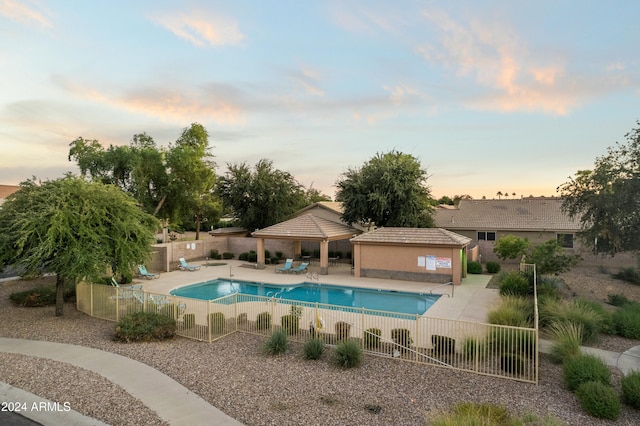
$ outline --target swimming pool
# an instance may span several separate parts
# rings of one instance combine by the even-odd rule
[[[205,282],[186,286],[170,291],[171,295],[207,300],[211,300],[237,293],[270,297],[275,295],[285,300],[293,300],[367,309],[418,315],[424,314],[440,296],[436,295],[380,290],[376,290],[306,282],[294,285],[283,285],[223,279],[217,279]]]

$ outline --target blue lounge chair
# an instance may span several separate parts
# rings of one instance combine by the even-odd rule
[[[298,274],[307,270],[309,263],[303,262],[305,263],[302,263],[298,266],[295,268],[291,269],[291,272]]]
[[[149,299],[156,305],[158,311],[162,310],[166,306],[174,304],[174,303],[169,297],[162,295],[149,295]],[[174,306],[178,309],[175,312],[178,317],[184,314],[184,312],[186,309],[186,303],[179,303]]]
[[[144,265],[138,265],[139,275],[142,278],[148,279],[152,279],[159,278],[159,274],[153,273],[149,273]]]
[[[159,278],[159,274],[153,273],[151,273],[147,271],[145,266],[143,265],[137,265],[139,273],[138,276],[141,278],[150,279]]]
[[[112,286],[118,288],[117,297],[119,299],[130,299],[134,297],[136,292],[137,291],[142,289],[142,285],[140,284],[124,286],[120,286],[116,279],[112,276],[110,282]],[[116,298],[114,295],[112,299]]]
[[[179,258],[180,263],[178,267],[179,267],[180,270],[187,271],[195,271],[200,269],[200,265],[192,265],[188,264],[184,258]]]
[[[291,271],[293,262],[293,259],[286,259],[286,261],[283,267],[279,268],[276,268],[275,271],[277,273],[287,273]]]

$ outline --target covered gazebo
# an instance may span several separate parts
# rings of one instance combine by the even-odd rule
[[[294,240],[294,254],[300,257],[302,249],[301,241],[317,241],[320,245],[320,275],[328,275],[329,257],[329,242],[339,240],[350,239],[361,233],[361,231],[347,225],[316,216],[312,214],[305,214],[269,227],[257,230],[250,235],[257,239],[257,264],[258,268],[265,268],[265,239],[279,239]]]

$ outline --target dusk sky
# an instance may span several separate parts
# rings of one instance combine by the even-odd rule
[[[53,179],[78,168],[67,159],[70,142],[79,137],[99,140],[104,146],[129,144],[134,134],[146,132],[162,147],[176,140],[183,129],[196,121],[208,129],[218,175],[224,174],[227,164],[271,159],[276,168],[292,173],[302,185],[315,187],[333,197],[336,179],[350,167],[358,167],[378,153],[395,150],[415,156],[429,173],[428,183],[434,196],[463,194],[492,198],[499,191],[519,196],[557,195],[556,188],[579,170],[593,167],[594,160],[636,126],[640,115],[640,2],[634,1],[339,1],[126,1],[0,0],[0,184],[16,184],[30,177]]]

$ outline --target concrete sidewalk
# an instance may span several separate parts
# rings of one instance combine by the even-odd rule
[[[633,347],[623,353],[614,352],[590,347],[583,347],[581,347],[581,353],[591,354],[597,356],[603,360],[606,365],[618,368],[626,375],[633,370],[637,370],[640,371],[640,346]],[[539,339],[539,351],[545,353],[550,353],[553,342],[547,340]]]
[[[242,424],[211,405],[199,396],[159,371],[145,364],[120,355],[82,346],[50,342],[8,338],[0,338],[0,352],[13,353],[45,358],[70,364],[92,371],[119,385],[149,408],[157,413],[160,418],[173,425],[190,425],[241,426]],[[64,421],[56,424],[102,424],[93,419],[74,417],[76,423]],[[24,401],[20,398],[10,399],[11,392],[21,390],[9,387],[2,387],[2,396],[6,396],[5,400]],[[32,419],[41,422],[43,419]],[[25,398],[25,394],[19,396]]]

